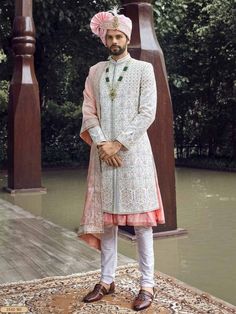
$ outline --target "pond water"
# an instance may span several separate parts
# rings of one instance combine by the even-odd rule
[[[155,268],[178,279],[236,305],[236,173],[211,171],[186,168],[176,168],[177,211],[178,227],[187,229],[188,235],[158,239],[154,240],[155,252]],[[71,230],[78,228],[83,206],[86,186],[87,169],[57,170],[43,172],[43,186],[47,188],[47,195],[19,195],[13,196],[0,191],[0,198],[4,199],[20,206],[34,214],[42,217]],[[136,244],[122,238],[119,242],[119,252],[132,258],[137,258]],[[0,187],[6,185],[6,177],[0,173]]]

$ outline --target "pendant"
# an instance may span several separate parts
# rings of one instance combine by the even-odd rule
[[[111,89],[109,94],[112,101],[115,99],[117,94],[116,95],[116,90],[113,88]]]

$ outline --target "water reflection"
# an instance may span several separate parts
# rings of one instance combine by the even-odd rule
[[[178,168],[176,171],[177,211],[178,226],[188,230],[188,235],[155,240],[155,268],[198,288],[206,291],[236,305],[236,200],[235,187],[236,173],[210,171],[182,168]],[[48,193],[41,195],[19,195],[13,196],[0,192],[0,197],[24,208],[34,214],[45,218],[69,229],[74,230],[78,227],[83,206],[85,191],[85,185],[87,170],[78,170],[47,171],[43,173],[43,186],[47,187]],[[132,258],[136,258],[136,245],[124,239],[119,239],[119,251]],[[2,174],[0,180],[1,187],[5,184],[6,179]]]

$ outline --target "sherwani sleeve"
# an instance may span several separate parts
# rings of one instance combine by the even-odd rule
[[[106,139],[102,131],[100,126],[96,126],[94,127],[93,127],[89,129],[88,130],[89,133],[92,140],[95,144],[97,144],[101,142],[106,141]]]
[[[140,98],[139,109],[137,114],[130,122],[125,129],[125,130],[120,133],[116,139],[118,141],[127,149],[130,149],[143,134],[144,134],[155,119],[157,98],[156,83],[153,67],[151,63],[146,63],[142,71],[141,83],[140,90]]]
[[[85,83],[85,88],[83,92],[84,99],[82,108],[83,118],[82,126],[81,131],[82,137],[83,139],[83,133],[87,131],[88,132],[91,139],[95,144],[97,144],[103,141],[106,141],[106,138],[101,128],[97,112],[96,100],[94,95],[92,83],[92,77],[91,68],[90,71]]]

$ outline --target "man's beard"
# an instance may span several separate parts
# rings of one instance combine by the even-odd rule
[[[118,46],[119,45],[115,46],[116,45],[112,46],[109,48],[109,50],[110,54],[116,56],[118,56],[124,53],[126,49],[126,46],[122,47]],[[117,49],[115,51],[111,49],[115,47],[116,47]]]

